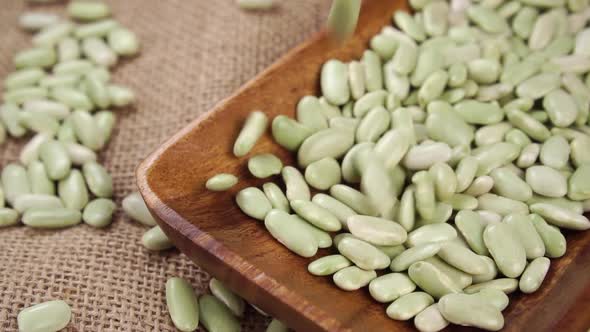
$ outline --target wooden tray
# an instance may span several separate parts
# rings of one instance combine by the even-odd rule
[[[237,159],[231,153],[234,140],[246,117],[253,110],[263,110],[271,119],[280,114],[294,116],[296,102],[306,94],[318,94],[320,67],[330,57],[346,61],[360,58],[371,37],[391,22],[392,13],[397,9],[408,10],[407,3],[399,1],[374,0],[365,2],[356,35],[344,45],[332,44],[322,32],[293,50],[226,100],[182,130],[146,159],[137,169],[137,180],[140,190],[150,209],[165,232],[182,252],[245,299],[299,331],[414,331],[413,323],[393,321],[384,314],[386,306],[373,301],[367,291],[345,292],[334,286],[330,277],[314,277],[306,271],[307,264],[311,261],[291,253],[268,234],[263,224],[244,215],[235,204],[235,193],[248,186],[260,186],[265,182],[254,178],[247,171],[247,158],[257,153],[272,152],[281,158],[285,164],[293,164],[293,155],[275,144],[267,132],[247,157]],[[568,251],[565,257],[553,261],[549,274],[539,292],[529,296],[512,295],[509,308],[504,312],[506,320],[504,331],[585,331],[590,325],[590,233],[576,233],[568,236]],[[220,193],[206,191],[204,184],[209,177],[220,172],[235,173],[241,180],[231,191]],[[468,330],[451,325],[448,329]],[[329,250],[321,250],[320,255],[328,254]]]

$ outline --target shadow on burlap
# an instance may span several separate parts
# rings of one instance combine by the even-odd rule
[[[138,99],[135,108],[117,111],[118,122],[109,146],[100,154],[100,159],[113,176],[116,201],[120,204],[122,197],[135,190],[134,169],[138,163],[165,140],[265,68],[287,51],[321,28],[329,5],[328,0],[281,0],[278,8],[269,12],[257,13],[240,11],[231,0],[110,0],[115,18],[139,35],[142,45],[142,54],[136,58],[124,61],[114,70],[114,81],[129,86],[136,92]],[[20,226],[0,230],[0,332],[17,330],[16,316],[23,307],[53,299],[63,299],[72,306],[73,318],[66,331],[175,331],[165,305],[165,282],[169,277],[180,276],[189,279],[199,295],[207,291],[208,274],[178,252],[150,253],[140,245],[140,238],[146,228],[129,220],[119,210],[112,225],[104,230],[93,229],[85,225],[58,231],[37,231]],[[0,87],[4,77],[13,70],[12,57],[17,51],[30,46],[30,36],[17,28],[17,18],[27,7],[23,0],[0,0]],[[20,149],[27,140],[10,140],[0,148],[0,165],[17,160]],[[243,331],[263,331],[268,320],[249,309],[243,323]],[[63,13],[65,5],[28,6],[28,8]]]

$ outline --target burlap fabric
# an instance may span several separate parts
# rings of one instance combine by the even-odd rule
[[[143,48],[139,57],[121,63],[115,68],[114,81],[134,88],[138,98],[136,107],[119,111],[117,126],[110,144],[101,155],[101,159],[113,176],[116,200],[120,204],[122,198],[135,189],[134,170],[139,161],[174,133],[203,113],[322,26],[329,6],[329,0],[281,0],[278,7],[270,12],[256,13],[242,11],[230,0],[111,0],[111,5],[116,18],[139,35]],[[207,291],[208,274],[178,252],[150,253],[140,245],[140,238],[146,228],[128,219],[119,211],[112,226],[100,231],[84,225],[58,231],[37,231],[20,226],[0,230],[0,331],[16,331],[16,315],[23,307],[53,299],[63,299],[72,306],[73,318],[66,331],[175,331],[165,305],[165,282],[169,277],[180,276],[189,279],[199,294]],[[17,28],[17,17],[28,8],[48,10],[63,13],[65,3],[48,6],[27,6],[23,0],[0,0],[0,87],[6,74],[13,70],[12,60],[14,53],[30,45],[30,36]],[[17,160],[20,149],[26,140],[15,141],[11,139],[0,148],[1,165]],[[243,323],[243,331],[262,331],[268,320],[249,309]]]

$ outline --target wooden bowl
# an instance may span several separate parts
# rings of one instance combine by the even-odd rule
[[[365,1],[356,35],[343,45],[332,43],[323,32],[297,47],[230,97],[182,130],[151,155],[137,169],[137,180],[141,193],[160,226],[182,252],[245,299],[298,331],[414,331],[413,323],[390,320],[385,314],[386,305],[372,301],[367,289],[348,293],[338,289],[329,277],[314,277],[306,271],[309,260],[293,254],[271,237],[262,223],[244,215],[235,204],[235,194],[245,187],[262,185],[265,181],[253,178],[247,171],[247,158],[257,153],[270,152],[280,157],[285,164],[294,164],[293,155],[274,143],[268,132],[245,158],[235,158],[231,152],[234,141],[247,115],[253,110],[263,110],[271,119],[280,114],[294,116],[296,103],[303,95],[318,95],[320,66],[331,57],[346,61],[360,58],[371,37],[391,22],[392,13],[396,10],[408,10],[407,3],[400,1],[373,0]],[[590,299],[590,234],[576,233],[568,236],[568,251],[564,258],[554,260],[547,278],[539,291],[532,295],[511,295],[511,303],[504,313],[506,318],[505,331],[581,331],[590,325],[589,305]],[[204,189],[207,178],[221,172],[236,174],[241,181],[229,191],[218,193]],[[330,250],[321,250],[319,255],[329,254]],[[452,326],[447,329],[466,329]]]

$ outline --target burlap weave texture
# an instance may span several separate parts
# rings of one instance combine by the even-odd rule
[[[269,12],[254,13],[241,11],[231,0],[107,0],[112,7],[115,18],[139,35],[142,45],[142,53],[139,57],[121,62],[114,71],[114,81],[129,86],[136,92],[138,100],[134,108],[118,111],[118,121],[111,143],[99,157],[113,176],[116,200],[120,204],[122,198],[135,189],[134,170],[139,161],[166,139],[229,94],[322,26],[329,4],[329,0],[277,0],[280,6]],[[63,299],[73,307],[73,318],[66,331],[175,331],[169,318],[164,299],[165,280],[174,275],[189,279],[198,293],[206,292],[209,276],[177,251],[150,253],[140,245],[139,240],[146,228],[129,220],[119,210],[113,224],[102,231],[84,225],[60,231],[37,231],[20,226],[0,230],[0,331],[17,331],[16,316],[23,307],[52,299]],[[26,5],[24,0],[0,0],[0,87],[4,76],[14,70],[12,59],[16,52],[30,46],[30,35],[17,28],[17,17],[27,9],[51,11],[63,14],[65,3],[47,6]],[[27,140],[10,140],[0,147],[0,165],[17,160],[20,149]],[[267,320],[250,309],[243,324],[243,331],[263,331]]]

